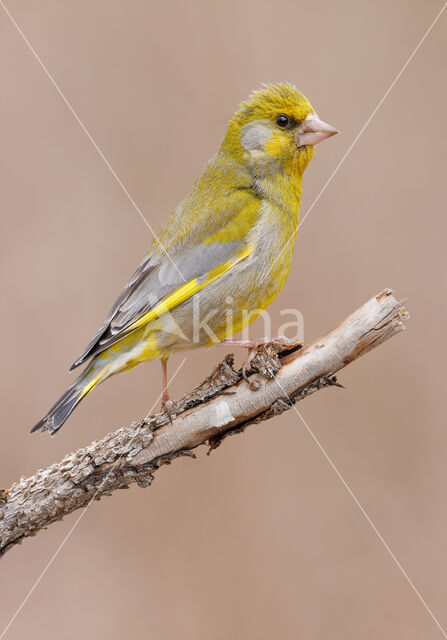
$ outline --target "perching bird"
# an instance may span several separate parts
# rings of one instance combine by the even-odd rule
[[[172,408],[167,389],[166,363],[170,356],[179,351],[212,345],[221,341],[251,348],[259,344],[229,339],[251,322],[273,301],[285,283],[291,265],[294,241],[297,231],[303,172],[314,155],[314,146],[338,131],[319,119],[308,100],[292,85],[280,83],[267,86],[251,94],[240,106],[230,121],[224,138],[216,154],[208,163],[186,198],[170,216],[147,254],[115,302],[104,324],[70,369],[90,360],[84,371],[32,430],[48,430],[52,435],[61,427],[79,402],[98,384],[116,373],[128,370],[145,361],[161,358],[163,373],[162,404],[170,416]]]

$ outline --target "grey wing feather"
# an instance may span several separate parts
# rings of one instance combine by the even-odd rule
[[[120,308],[123,303],[130,298],[138,287],[148,276],[152,272],[154,268],[151,264],[151,257],[149,254],[138,267],[112,306],[106,319],[99,329],[97,333],[74,363],[70,366],[70,371],[74,369],[84,362],[103,350],[108,346],[101,346],[106,343],[108,338],[107,334],[112,331],[112,325],[114,317],[119,314]]]
[[[180,256],[176,256],[175,265],[168,257],[150,254],[144,259],[114,303],[104,323],[79,357],[70,368],[71,370],[103,351],[126,335],[126,331],[136,320],[184,283],[196,277],[204,276],[212,269],[229,260],[241,244],[238,240],[231,242],[219,242],[202,245],[190,249]]]

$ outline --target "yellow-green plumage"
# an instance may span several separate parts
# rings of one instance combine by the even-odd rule
[[[239,108],[231,120],[218,152],[210,161],[186,198],[170,216],[145,258],[114,305],[105,323],[74,366],[91,359],[83,373],[34,429],[57,431],[79,401],[97,384],[114,374],[132,368],[141,362],[157,358],[166,359],[176,352],[210,345],[231,336],[257,317],[272,301],[283,287],[289,272],[297,229],[303,172],[313,156],[313,144],[298,144],[315,112],[307,99],[291,85],[279,84],[266,87],[252,94]],[[206,318],[206,327],[199,328],[197,320]],[[281,125],[285,116],[288,121],[286,128]]]

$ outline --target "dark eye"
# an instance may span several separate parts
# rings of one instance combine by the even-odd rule
[[[287,116],[283,114],[276,116],[276,124],[280,127],[284,129],[290,126],[290,118]]]

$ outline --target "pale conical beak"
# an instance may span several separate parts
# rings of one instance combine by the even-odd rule
[[[321,120],[315,115],[311,115],[299,126],[295,135],[298,148],[307,145],[315,145],[321,142],[327,138],[338,133],[338,130]]]

